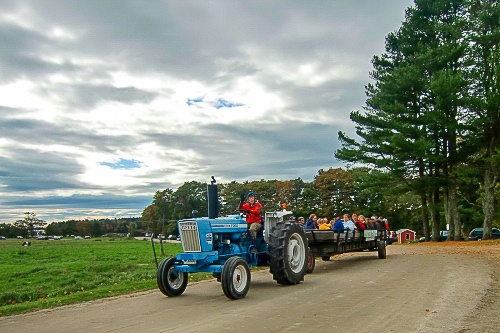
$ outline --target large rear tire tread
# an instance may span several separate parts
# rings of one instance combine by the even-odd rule
[[[278,284],[287,285],[297,284],[303,281],[308,267],[308,254],[307,239],[301,226],[297,223],[283,222],[279,222],[272,231],[269,236],[269,243],[268,248],[270,259],[270,271],[273,275],[273,279],[277,281]]]
[[[165,296],[173,297],[181,295],[185,290],[187,286],[188,280],[188,273],[185,272],[175,271],[175,258],[170,257],[164,259],[160,264],[157,273],[157,283],[160,290]]]
[[[221,275],[221,283],[223,291],[226,297],[234,300],[244,298],[248,292],[250,286],[251,278],[250,272],[250,268],[248,264],[243,258],[239,257],[230,257],[225,263],[222,270]]]

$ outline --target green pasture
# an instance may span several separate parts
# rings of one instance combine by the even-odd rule
[[[60,240],[31,240],[31,246],[21,246],[24,240],[10,239],[0,241],[0,317],[35,310],[113,296],[156,288],[156,266],[150,240],[118,239],[110,239],[106,238],[77,240],[68,238]],[[165,256],[171,256],[182,251],[180,244],[164,243]],[[191,274],[190,281],[206,278],[208,274]],[[160,261],[160,245],[155,243],[156,252]]]

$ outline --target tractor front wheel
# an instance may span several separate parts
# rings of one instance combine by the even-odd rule
[[[175,270],[175,258],[171,257],[164,259],[160,264],[157,273],[157,283],[160,290],[164,295],[172,297],[181,295],[185,290],[187,286],[188,280],[188,273]]]
[[[223,291],[226,297],[233,299],[240,299],[245,297],[248,292],[250,285],[251,278],[249,265],[245,260],[240,257],[230,257],[225,263],[222,269],[221,276],[221,283]]]

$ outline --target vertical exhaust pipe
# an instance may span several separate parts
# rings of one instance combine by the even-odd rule
[[[210,185],[207,185],[207,189],[208,209],[208,216],[210,219],[214,219],[218,217],[218,191],[215,178],[212,175],[212,180]]]

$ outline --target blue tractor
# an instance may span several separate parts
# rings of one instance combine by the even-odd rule
[[[230,299],[240,299],[245,297],[249,290],[251,278],[250,266],[269,266],[270,272],[277,283],[283,285],[292,285],[297,284],[304,280],[308,264],[309,255],[306,235],[298,223],[288,221],[285,217],[292,213],[288,211],[265,212],[264,217],[264,225],[256,238],[252,239],[249,235],[244,215],[242,213],[218,218],[218,201],[217,186],[214,179],[211,184],[207,185],[208,199],[208,217],[184,219],[177,222],[181,240],[183,252],[178,254],[174,257],[165,258],[160,264],[157,271],[157,283],[160,290],[164,295],[171,297],[182,295],[187,286],[189,273],[202,272],[210,272],[221,283],[224,294]]]

